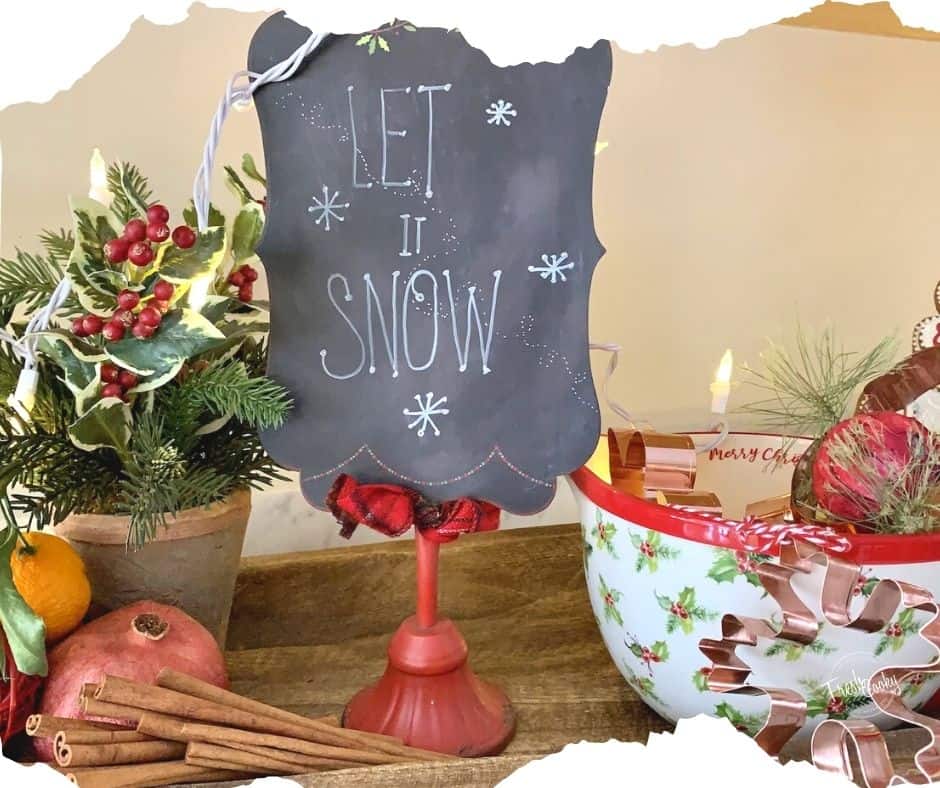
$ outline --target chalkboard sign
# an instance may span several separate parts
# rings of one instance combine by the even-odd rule
[[[581,465],[595,448],[601,423],[588,360],[588,298],[593,269],[604,251],[593,228],[592,191],[595,139],[611,73],[611,49],[606,41],[574,52],[564,63],[497,68],[457,32],[396,24],[362,36],[332,36],[289,81],[262,87],[256,95],[268,175],[267,224],[259,252],[268,273],[272,312],[270,375],[291,390],[296,404],[287,426],[263,435],[265,447],[282,463],[300,470],[304,495],[320,507],[336,475],[345,472],[364,482],[390,482],[414,488],[436,502],[469,495],[521,514],[540,510],[552,500],[556,477]],[[263,23],[252,41],[248,67],[260,73],[290,54],[310,33],[281,14]]]

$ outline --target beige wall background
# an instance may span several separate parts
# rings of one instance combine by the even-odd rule
[[[613,79],[599,137],[609,145],[596,157],[595,212],[598,234],[608,251],[596,272],[591,307],[592,339],[623,344],[622,362],[610,390],[619,401],[665,428],[708,426],[709,381],[723,349],[733,347],[737,360],[755,362],[766,337],[792,338],[798,318],[808,328],[832,322],[848,347],[865,348],[887,333],[897,332],[905,347],[914,322],[933,311],[932,292],[940,273],[936,255],[940,231],[940,103],[935,99],[940,43],[777,26],[770,26],[704,51],[687,46],[638,55],[615,51]],[[150,175],[157,195],[177,211],[186,203],[212,112],[227,78],[242,66],[250,37],[265,16],[194,7],[188,20],[171,28],[137,22],[124,42],[70,90],[44,105],[24,104],[0,112],[3,164],[1,253],[34,246],[38,230],[68,223],[66,194],[87,192],[88,157],[95,146],[107,157],[132,160]],[[336,544],[331,518],[309,509],[292,485],[257,495],[247,551],[262,552]],[[217,161],[236,163],[244,150],[262,158],[255,113],[233,113],[226,125]],[[552,507],[534,518],[505,518],[508,526],[575,520],[578,514],[564,485]],[[216,200],[231,205],[220,177],[215,177]],[[607,357],[595,358],[595,377],[600,383]],[[372,538],[360,528],[359,541]]]

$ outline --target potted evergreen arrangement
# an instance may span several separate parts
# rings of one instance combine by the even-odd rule
[[[279,478],[278,468],[261,446],[257,430],[280,425],[291,406],[286,390],[265,377],[268,303],[254,299],[255,249],[264,224],[263,200],[254,197],[245,180],[265,184],[249,155],[241,162],[245,179],[229,166],[226,176],[241,205],[230,222],[213,206],[208,230],[199,234],[191,204],[172,225],[170,211],[154,198],[147,180],[134,165],[115,163],[108,170],[109,205],[87,198],[71,199],[73,228],[41,234],[43,253],[17,251],[13,259],[0,261],[0,324],[6,327],[6,341],[0,344],[0,508],[9,527],[23,530],[55,526],[83,558],[96,602],[110,609],[144,597],[181,605],[223,641],[250,505],[249,491]],[[66,274],[72,287],[44,330],[26,332],[26,323],[46,306]],[[32,342],[36,358],[33,391],[20,387],[24,342]]]

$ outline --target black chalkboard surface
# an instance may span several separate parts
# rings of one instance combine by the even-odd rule
[[[272,310],[270,375],[291,390],[296,404],[287,426],[264,434],[264,445],[280,462],[300,470],[304,495],[320,507],[336,475],[345,472],[364,482],[389,482],[411,487],[436,501],[471,495],[518,513],[536,512],[552,501],[556,477],[579,466],[592,454],[601,425],[588,359],[588,298],[593,269],[604,251],[593,228],[592,191],[595,139],[611,73],[611,51],[606,41],[574,52],[564,63],[497,68],[457,32],[399,25],[378,41],[376,35],[330,37],[290,81],[264,86],[256,94],[268,174],[267,223],[259,252],[268,273]],[[249,68],[260,73],[290,54],[310,33],[282,15],[274,15],[258,29],[250,49]]]

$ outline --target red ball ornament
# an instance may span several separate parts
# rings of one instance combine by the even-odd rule
[[[126,390],[132,389],[138,384],[139,380],[137,375],[127,370],[121,370],[117,382]]]
[[[118,382],[120,371],[118,367],[109,363],[105,363],[101,365],[99,374],[100,380],[105,383],[113,383]]]
[[[71,330],[74,335],[81,338],[88,336],[84,329],[83,318],[79,317],[72,320],[71,326]]]
[[[138,315],[138,323],[154,329],[159,326],[162,320],[162,316],[159,310],[151,306],[149,306],[142,309]]]
[[[143,219],[135,218],[127,222],[124,228],[124,238],[130,243],[142,241],[146,238],[147,230],[147,224]]]
[[[254,283],[258,278],[258,271],[251,266],[246,264],[239,269],[245,280],[250,283]]]
[[[103,247],[105,258],[109,263],[116,264],[123,262],[127,259],[130,242],[124,238],[115,238],[106,242]]]
[[[129,249],[128,256],[131,262],[136,265],[142,267],[151,263],[154,258],[154,253],[149,243],[145,241],[139,241],[132,244]]]
[[[175,228],[172,233],[172,240],[175,245],[181,248],[186,249],[192,247],[196,241],[196,234],[193,229],[186,225],[180,225]]]
[[[246,303],[251,301],[253,298],[253,288],[251,283],[245,283],[238,289],[238,296],[239,300]]]
[[[146,339],[152,336],[156,330],[154,327],[148,326],[138,321],[133,325],[132,332],[135,337],[139,339]]]
[[[160,280],[154,285],[153,292],[155,299],[162,301],[169,301],[174,294],[175,288],[173,284],[165,280]]]
[[[125,289],[120,292],[117,297],[118,306],[125,310],[132,310],[137,306],[140,300],[140,297],[138,293],[134,291]]]
[[[150,304],[156,309],[163,315],[167,314],[170,309],[170,302],[166,300],[162,300],[154,299]]]
[[[854,416],[832,427],[822,440],[813,466],[813,490],[819,504],[825,510],[849,522],[864,523],[878,513],[883,487],[899,477],[912,460],[912,448],[932,439],[928,429],[916,420],[892,411],[867,413]]]
[[[241,270],[237,270],[230,273],[228,277],[228,283],[236,287],[241,287],[249,282]]]
[[[147,211],[147,221],[151,224],[165,224],[168,222],[170,214],[167,208],[161,204],[157,203],[150,206]]]
[[[101,393],[102,398],[115,397],[122,399],[124,398],[124,390],[118,383],[110,383],[102,388]]]
[[[89,336],[97,334],[101,331],[104,324],[102,318],[96,315],[87,315],[82,320],[82,327],[86,335]]]
[[[113,319],[105,324],[102,329],[103,336],[109,341],[117,341],[123,338],[126,327],[124,323],[118,319]]]
[[[170,236],[170,230],[167,224],[159,223],[161,224],[152,223],[147,225],[147,232],[146,230],[147,239],[156,243],[161,243],[167,240]]]

